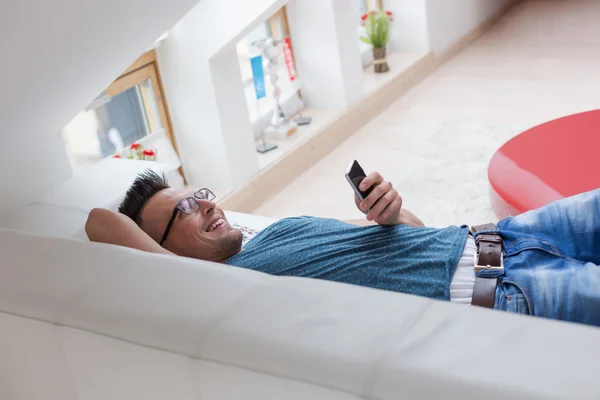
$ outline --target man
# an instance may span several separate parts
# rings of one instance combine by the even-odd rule
[[[316,278],[483,306],[505,311],[600,326],[600,189],[559,201],[521,215],[501,220],[497,226],[492,224],[477,227],[453,226],[442,229],[425,227],[420,219],[402,207],[402,199],[393,187],[377,171],[368,175],[360,185],[360,190],[375,187],[362,203],[355,197],[356,205],[367,215],[365,220],[344,222],[337,220],[309,217],[287,218],[272,224],[242,247],[242,233],[230,226],[222,210],[213,201],[215,196],[208,190],[170,189],[165,179],[147,170],[136,178],[119,208],[120,214],[96,208],[89,215],[86,231],[90,240],[121,245],[151,252],[184,256],[222,263],[272,274]]]

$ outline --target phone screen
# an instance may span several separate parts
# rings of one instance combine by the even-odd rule
[[[347,177],[351,185],[355,187],[355,192],[358,192],[360,200],[364,200],[373,190],[373,186],[369,187],[367,190],[363,191],[359,189],[359,185],[366,176],[365,172],[357,161],[354,161],[347,172]]]

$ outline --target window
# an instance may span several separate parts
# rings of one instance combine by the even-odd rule
[[[372,11],[383,10],[383,0],[354,0],[357,8],[357,16],[359,17],[365,13]]]
[[[237,51],[243,80],[245,84],[252,84],[252,73],[248,59],[255,55],[252,46],[252,42],[270,37],[277,39],[283,39],[290,36],[289,27],[287,20],[287,15],[284,7],[274,14],[266,21],[260,24],[237,44]],[[278,62],[283,63],[283,56],[281,52],[278,57]]]
[[[288,21],[285,7],[283,7],[271,17],[268,21],[270,27],[271,37],[278,39],[282,39],[290,36]]]
[[[364,14],[372,11],[383,10],[383,0],[355,0],[357,7],[357,21],[360,21],[360,17]],[[365,68],[373,63],[372,47],[368,44],[363,42],[359,39],[358,40],[358,45],[360,50],[363,67]],[[362,27],[360,23],[358,23],[357,34],[358,38],[359,38],[364,35],[364,27]]]
[[[272,90],[268,77],[265,77],[267,86],[266,97],[257,101],[253,81],[253,76],[250,61],[251,58],[261,53],[251,44],[255,41],[267,38],[283,39],[291,36],[290,33],[285,7],[283,7],[267,20],[257,25],[255,29],[251,32],[237,44],[237,50],[239,63],[243,81],[245,86],[245,93],[251,120],[255,121],[259,119],[259,115],[263,115],[271,109],[274,105]],[[284,59],[283,51],[279,51],[277,57],[278,64],[277,68],[279,81],[278,85],[281,90],[281,101],[285,110],[286,99],[299,95],[299,91],[296,83],[291,81]],[[292,112],[296,112],[295,108]]]
[[[175,147],[157,69],[154,50],[141,57],[85,109],[81,112],[61,131],[74,175],[85,167],[124,151],[134,142],[143,141],[147,137],[156,137],[164,134]]]
[[[357,18],[361,18],[359,17],[364,14],[369,12],[368,0],[355,0],[355,1],[357,8]]]

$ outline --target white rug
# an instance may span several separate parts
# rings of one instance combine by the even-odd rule
[[[474,225],[498,221],[492,210],[489,198],[489,184],[487,176],[488,164],[495,151],[519,132],[506,127],[493,127],[471,123],[447,123],[427,142],[426,150],[411,162],[409,170],[402,174],[397,181],[392,181],[403,197],[405,207],[420,217],[427,226],[440,227],[465,224]]]

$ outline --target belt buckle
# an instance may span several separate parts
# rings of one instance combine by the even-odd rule
[[[503,252],[500,253],[500,266],[482,265],[478,265],[479,254],[477,250],[474,254],[474,268],[475,272],[484,271],[495,271],[504,272],[504,261]]]

